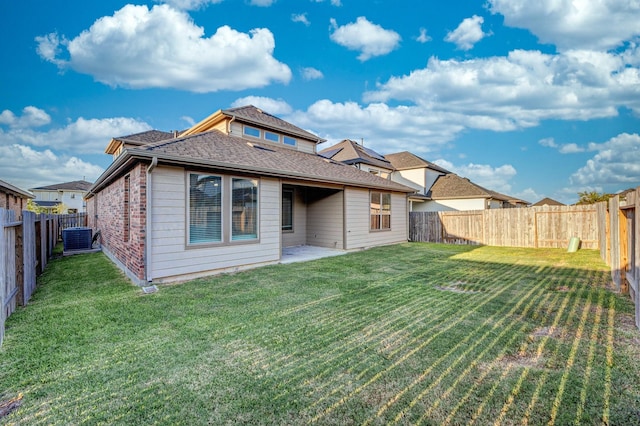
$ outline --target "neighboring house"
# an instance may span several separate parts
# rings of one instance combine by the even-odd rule
[[[66,206],[66,211],[59,213],[82,213],[86,212],[86,206],[84,202],[84,198],[93,183],[83,180],[74,181],[39,187],[30,189],[35,197],[34,201],[37,206],[50,213],[58,209],[59,204]]]
[[[351,165],[359,169],[379,176],[386,179],[390,179],[395,167],[383,156],[371,149],[363,147],[363,145],[348,139],[346,139],[337,144],[319,151],[319,155],[346,164]]]
[[[565,204],[555,200],[548,197],[547,197],[533,204],[532,203],[532,207],[545,206],[545,205],[550,206],[564,206]]]
[[[4,181],[0,180],[0,208],[14,211],[16,219],[20,218],[23,210],[26,210],[28,200],[34,198],[32,194],[8,183]]]
[[[428,194],[431,201],[427,203],[427,207],[424,211],[452,211],[496,209],[503,208],[524,207],[528,205],[526,201],[518,199],[487,189],[453,173],[440,176],[432,186]]]
[[[106,151],[117,157],[95,183],[87,197],[90,227],[101,232],[103,251],[138,284],[174,281],[280,262],[283,247],[306,245],[353,250],[408,241],[407,194],[414,191],[405,186],[318,155],[315,148],[323,139],[252,106],[218,111],[175,137],[144,144],[131,144],[132,137],[114,138]]]
[[[431,211],[436,210],[434,203],[431,203],[430,191],[433,185],[440,176],[451,174],[451,172],[414,154],[406,151],[385,155],[385,158],[391,163],[395,170],[392,176],[392,180],[414,188],[417,192],[409,197],[410,205],[410,211]]]

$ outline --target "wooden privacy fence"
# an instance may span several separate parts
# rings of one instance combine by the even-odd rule
[[[409,237],[411,241],[433,242],[457,244],[473,244],[499,246],[537,248],[566,248],[570,239],[574,237],[580,238],[582,248],[598,249],[599,245],[598,218],[598,211],[595,205],[586,205],[582,206],[547,206],[523,208],[479,210],[475,211],[419,212],[410,212]]]
[[[604,202],[598,204],[598,208],[607,215],[601,219],[600,228],[600,253],[602,258],[611,268],[612,279],[617,290],[630,296],[635,305],[635,319],[636,325],[640,330],[640,198],[640,187],[632,191],[628,192],[622,197],[617,195],[609,200],[608,204]]]
[[[25,306],[30,298],[36,286],[36,276],[43,272],[58,240],[59,230],[59,224],[58,217],[50,214],[37,214],[26,211],[22,211],[22,220],[17,220],[13,211],[0,208],[0,347],[3,340],[6,320],[15,310],[17,305]]]

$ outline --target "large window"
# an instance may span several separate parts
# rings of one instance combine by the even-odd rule
[[[282,194],[282,231],[293,231],[293,209],[294,193],[293,189],[283,189]]]
[[[370,194],[370,230],[387,230],[391,228],[390,224],[391,214],[391,194],[387,193],[372,191]]]
[[[258,184],[257,180],[252,179],[232,178],[232,225],[231,240],[238,240],[256,239],[258,235]]]
[[[222,241],[222,178],[218,176],[203,174],[189,174],[189,231],[188,240],[190,244],[205,243],[212,243]]]

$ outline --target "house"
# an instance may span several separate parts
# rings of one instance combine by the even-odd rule
[[[101,233],[103,251],[138,284],[175,281],[281,262],[283,248],[306,245],[345,250],[353,250],[408,241],[407,194],[413,192],[411,188],[316,154],[316,147],[323,139],[292,124],[252,106],[218,111],[183,132],[167,134],[150,143],[140,143],[141,135],[113,139],[106,150],[116,158],[94,184],[86,198],[90,226]]]
[[[82,213],[86,212],[86,206],[84,202],[84,198],[93,183],[83,180],[74,181],[39,187],[30,189],[35,197],[34,201],[36,205],[45,211],[51,213],[55,211],[59,213]],[[57,211],[60,205],[64,206],[65,210],[64,212]]]
[[[533,204],[532,203],[532,207],[536,207],[548,205],[546,206],[564,206],[565,204],[555,200],[548,197],[546,197],[541,200]]]
[[[472,182],[468,178],[464,178],[452,173],[438,177],[427,195],[432,202],[427,203],[427,207],[424,211],[447,211],[480,210],[512,207],[512,202],[515,202],[513,198],[485,188]],[[523,205],[527,203],[520,200]]]
[[[0,208],[14,211],[16,218],[20,218],[23,210],[26,210],[28,200],[34,198],[32,194],[2,180],[0,180]]]
[[[390,179],[394,169],[393,165],[383,156],[371,149],[363,147],[363,145],[348,139],[346,139],[337,144],[320,151],[318,155],[353,166],[357,168],[382,177],[388,179]]]

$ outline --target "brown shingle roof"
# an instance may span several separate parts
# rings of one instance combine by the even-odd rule
[[[451,173],[439,177],[433,185],[428,195],[433,199],[469,198],[493,198],[507,201],[508,197],[482,187],[472,182],[468,178],[463,178],[455,174]]]
[[[354,167],[324,158],[318,155],[306,153],[274,145],[252,142],[215,130],[208,132],[147,145],[138,149],[128,150],[132,156],[144,151],[149,156],[155,156],[168,163],[189,164],[221,169],[251,172],[261,175],[287,177],[325,183],[344,184],[410,193],[415,191],[408,187],[360,170]]]
[[[552,206],[564,206],[565,204],[555,200],[548,197],[546,197],[532,205],[534,207],[547,205]]]
[[[385,155],[385,157],[393,166],[396,170],[403,170],[419,168],[429,168],[447,174],[451,172],[414,154],[407,151],[395,153]]]
[[[33,190],[57,190],[80,191],[88,191],[92,185],[92,183],[84,180],[77,180],[79,181],[74,181],[45,186],[30,189]]]
[[[253,123],[260,126],[267,127],[304,138],[315,141],[318,143],[326,141],[325,140],[288,122],[266,112],[252,105],[238,107],[220,111],[224,114],[235,117],[242,121]]]
[[[131,142],[138,142],[143,144],[156,142],[171,139],[175,136],[173,132],[167,132],[156,130],[147,131],[125,136],[114,138],[114,139],[122,141]]]
[[[325,157],[348,164],[357,164],[359,163],[366,164],[390,170],[394,169],[391,163],[381,155],[369,148],[366,148],[354,141],[346,139],[337,144],[320,151],[319,154]]]

